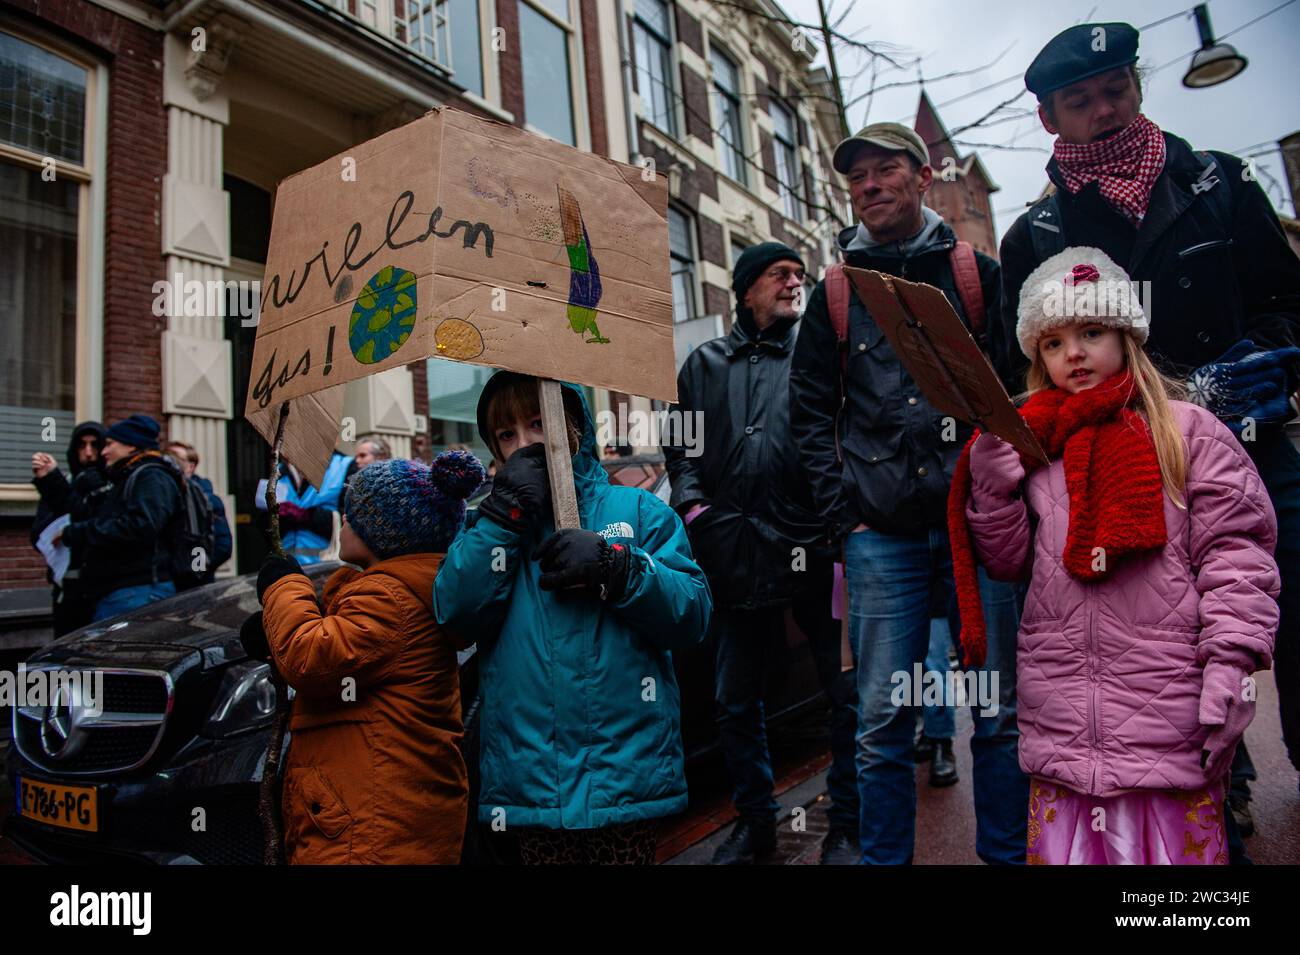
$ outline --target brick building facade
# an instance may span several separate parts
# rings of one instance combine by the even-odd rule
[[[266,464],[266,447],[242,418],[254,331],[235,318],[178,313],[154,288],[159,281],[248,282],[262,279],[274,191],[279,180],[445,104],[519,126],[622,161],[652,160],[671,182],[677,336],[685,349],[726,329],[731,311],[730,262],[742,246],[776,237],[802,250],[814,277],[830,261],[834,231],[845,223],[848,198],[826,163],[839,128],[816,97],[829,92],[824,72],[810,70],[814,49],[767,0],[753,11],[694,0],[227,0],[0,0],[0,65],[18,75],[22,103],[0,117],[0,171],[23,213],[0,220],[32,257],[29,276],[12,260],[0,279],[0,318],[40,346],[7,359],[6,379],[21,383],[0,394],[0,591],[44,591],[44,565],[27,540],[36,499],[29,481],[31,452],[46,449],[62,462],[72,423],[145,412],[163,422],[165,435],[192,443],[235,523],[236,559],[223,572],[255,568],[260,548],[251,518],[253,489]],[[487,371],[473,366],[421,361],[350,384],[344,414],[388,439],[396,454],[423,456],[454,441],[478,446],[472,406]],[[56,216],[40,175],[51,156],[61,188]],[[56,422],[54,441],[40,441],[47,418]],[[597,391],[597,411],[621,398]],[[53,239],[66,254],[48,254]]]

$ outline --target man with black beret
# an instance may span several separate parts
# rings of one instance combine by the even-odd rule
[[[707,342],[690,353],[679,374],[677,412],[700,422],[693,430],[675,429],[665,437],[664,452],[672,487],[671,503],[686,523],[695,558],[707,574],[715,603],[710,628],[715,654],[717,721],[740,820],[713,857],[714,864],[748,864],[772,855],[778,809],[764,723],[764,691],[779,674],[780,657],[786,649],[785,612],[788,607],[810,643],[819,676],[833,701],[831,736],[833,761],[828,780],[831,829],[823,843],[823,863],[849,863],[856,858],[858,808],[853,765],[855,716],[852,675],[841,670],[838,627],[830,614],[832,563],[789,429],[788,402],[789,367],[804,292],[805,266],[798,252],[780,243],[767,242],[745,249],[732,270],[737,314],[729,335]]]
[[[1277,560],[1282,574],[1281,617],[1274,656],[1284,737],[1292,763],[1300,770],[1300,455],[1283,428],[1294,413],[1300,319],[1300,264],[1247,160],[1219,151],[1199,152],[1143,115],[1138,53],[1139,32],[1125,22],[1074,25],[1051,39],[1025,73],[1026,87],[1038,97],[1040,122],[1057,139],[1046,171],[1055,192],[1036,203],[1012,225],[1001,245],[1003,288],[1001,316],[990,337],[994,361],[1012,393],[1023,389],[1026,363],[1014,341],[1017,307],[1025,278],[1041,263],[1067,246],[1094,246],[1108,253],[1138,284],[1150,325],[1146,349],[1164,371],[1187,382],[1191,399],[1214,412],[1241,439],[1268,487],[1278,520]]]

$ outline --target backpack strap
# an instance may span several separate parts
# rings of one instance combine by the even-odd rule
[[[978,338],[985,325],[986,313],[977,262],[972,244],[963,240],[958,240],[950,251],[949,257],[958,295],[964,310],[971,331]]]
[[[850,301],[850,283],[844,271],[844,263],[835,263],[827,268],[824,278],[828,312],[832,328],[835,332],[841,359],[841,372],[847,364],[847,351]]]

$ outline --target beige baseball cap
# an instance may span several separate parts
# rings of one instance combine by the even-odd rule
[[[833,155],[833,167],[838,173],[847,174],[851,166],[857,149],[864,144],[873,145],[887,150],[907,152],[923,165],[930,165],[928,150],[924,141],[916,131],[900,123],[882,122],[869,125],[837,145]]]

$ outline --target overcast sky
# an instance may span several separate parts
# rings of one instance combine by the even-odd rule
[[[871,43],[885,41],[922,57],[925,77],[983,66],[1007,50],[997,63],[972,75],[925,84],[949,131],[971,122],[1024,89],[1022,73],[1049,38],[1076,22],[1124,21],[1140,28],[1186,9],[1189,13],[1142,31],[1138,65],[1158,69],[1147,81],[1142,111],[1156,123],[1200,149],[1212,148],[1242,155],[1270,150],[1257,158],[1261,184],[1281,213],[1295,215],[1275,141],[1300,129],[1300,2],[1294,2],[1225,39],[1250,61],[1246,71],[1216,87],[1194,91],[1180,85],[1193,51],[1200,45],[1187,0],[1154,0],[1142,3],[1084,0],[1044,3],[1027,0],[981,0],[959,4],[948,0],[832,0],[832,19],[850,3],[853,8],[839,29]],[[1053,140],[1034,115],[961,133],[957,140],[1017,146],[1026,151],[984,148],[975,149],[1001,190],[991,197],[999,238],[1046,184],[1044,169]],[[867,115],[865,100],[847,109],[851,128],[875,121],[914,121],[920,87],[913,85],[877,92]],[[1208,5],[1217,38],[1281,5],[1285,0],[1219,0]],[[868,91],[871,80],[863,58],[840,45],[837,50],[848,99]],[[817,23],[817,0],[778,0],[795,21]],[[994,119],[1036,104],[1033,94],[1027,92]],[[878,74],[876,85],[917,78],[895,70]],[[945,105],[948,101],[1013,76],[1008,82]],[[851,86],[846,74],[863,73]],[[963,157],[973,148],[958,146]]]

